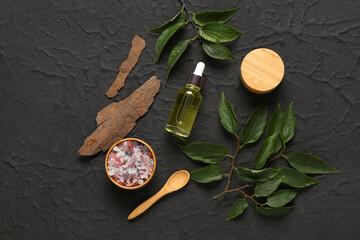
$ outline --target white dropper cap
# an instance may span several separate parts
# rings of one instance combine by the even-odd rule
[[[205,64],[202,62],[198,62],[194,71],[193,74],[198,76],[202,76],[203,73],[205,68]]]

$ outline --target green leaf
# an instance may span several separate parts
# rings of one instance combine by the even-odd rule
[[[278,175],[278,176],[282,176],[284,177],[282,181],[284,183],[292,187],[298,188],[302,188],[315,184],[320,183],[315,179],[310,177],[303,173],[297,171],[291,168],[288,168],[282,167],[277,169],[281,170],[280,171]]]
[[[209,23],[223,23],[230,19],[236,12],[240,8],[236,8],[234,9],[227,10],[221,11],[205,11],[195,14],[192,19],[197,25],[202,26]]]
[[[193,41],[193,39],[188,39],[190,40],[183,40],[176,44],[176,45],[172,50],[170,54],[168,59],[167,70],[167,79],[172,68],[184,52],[188,46],[191,41]]]
[[[184,9],[182,7],[182,10],[174,17],[169,21],[158,27],[151,29],[150,29],[146,31],[155,32],[161,32],[168,28],[169,27],[177,23],[179,23],[184,22],[186,17],[186,13]]]
[[[290,206],[288,207],[273,208],[267,207],[257,207],[257,210],[259,214],[269,217],[280,217],[286,214],[292,210],[295,206]]]
[[[293,137],[295,133],[295,128],[296,122],[294,114],[292,110],[292,108],[293,102],[291,102],[289,106],[285,112],[283,116],[283,120],[282,120],[280,132],[280,136],[283,142],[284,143],[285,143],[291,140]]]
[[[288,155],[288,160],[289,164],[300,172],[311,174],[337,173],[340,172],[327,163],[321,159],[308,153],[300,152],[293,152]]]
[[[295,198],[296,194],[297,194],[297,190],[293,189],[284,189],[275,192],[268,197],[267,200],[267,204],[271,207],[277,208],[281,207],[285,205]]]
[[[200,143],[192,143],[186,146],[179,146],[186,155],[190,158],[194,160],[199,161],[206,163],[213,164],[219,163],[221,161],[226,158],[227,152],[226,148],[220,145],[206,142],[202,142]]]
[[[274,134],[277,134],[275,141],[274,149],[273,154],[276,153],[282,148],[283,144],[283,143],[280,137],[280,130],[283,117],[284,113],[281,111],[280,102],[277,106],[275,111],[270,119],[267,130],[267,137],[268,137]]]
[[[248,202],[244,199],[240,199],[236,201],[236,202],[231,208],[229,212],[229,214],[227,220],[228,221],[242,214],[244,211],[248,206]]]
[[[204,183],[208,183],[213,181],[217,181],[221,179],[224,174],[224,170],[219,167],[220,166],[214,165],[209,165],[205,167],[200,169],[195,170],[190,173],[191,179],[197,182]]]
[[[241,167],[240,166],[237,170],[239,175],[243,180],[248,181],[258,181],[262,182],[267,181],[276,176],[280,170],[278,169],[274,169],[270,168],[259,170],[253,170]]]
[[[264,98],[262,102],[258,105],[251,115],[244,127],[242,133],[242,140],[246,143],[252,143],[256,142],[260,138],[264,131],[267,122],[268,112],[266,103],[266,99]]]
[[[255,188],[254,191],[256,197],[266,197],[273,193],[278,187],[281,183],[284,177],[285,176],[277,176],[272,179],[268,181],[262,183],[258,183]]]
[[[209,56],[216,59],[236,59],[226,47],[218,43],[207,42],[203,42],[202,45],[204,52]]]
[[[225,129],[229,132],[235,134],[238,130],[238,120],[230,103],[229,103],[225,97],[224,92],[222,92],[222,94],[219,106],[219,116],[222,124]]]
[[[254,162],[255,160],[256,169],[260,169],[264,167],[267,161],[267,160],[273,152],[274,150],[275,139],[277,135],[276,133],[266,139],[260,149],[256,156]]]
[[[155,63],[157,62],[164,47],[168,41],[175,33],[178,30],[183,26],[187,24],[188,23],[185,22],[181,23],[177,23],[165,29],[159,37],[156,43],[155,49],[156,55],[155,59],[153,63]]]
[[[231,26],[225,24],[219,23],[210,23],[203,26],[203,27],[199,29],[199,35],[203,38],[211,42],[217,43],[220,42],[226,42],[235,40],[238,37],[243,33],[241,32],[240,32]]]

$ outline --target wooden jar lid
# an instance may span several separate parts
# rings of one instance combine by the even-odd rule
[[[260,94],[268,93],[277,87],[281,82],[283,78],[284,74],[284,64],[280,56],[275,52],[269,49],[264,48],[260,48],[252,51],[246,55],[241,65],[240,70],[240,77],[242,81],[246,88],[252,92]]]

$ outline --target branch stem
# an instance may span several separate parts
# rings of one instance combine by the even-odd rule
[[[235,159],[240,148],[240,137],[237,137],[237,148],[235,153],[232,157],[232,163],[231,170],[230,170],[228,178],[226,187],[224,191],[225,193],[228,190],[230,183],[232,173],[234,169]]]
[[[254,195],[251,196],[244,192],[242,189],[253,186],[252,184],[247,184],[245,185],[244,186],[233,189],[227,190],[221,193],[215,197],[213,198],[215,199],[227,193],[234,192],[239,192],[245,196],[245,198],[248,198],[252,200],[256,205],[261,206],[265,205],[258,202],[254,199]]]
[[[229,192],[237,191],[238,190],[242,188],[228,190],[230,184],[231,178],[232,173],[235,167],[234,168],[235,163],[235,159],[237,155],[239,150],[244,147],[246,143],[242,143],[244,144],[240,145],[241,138],[237,135],[235,133],[235,135],[237,139],[237,147],[235,152],[233,156],[229,155],[226,155],[232,159],[232,163],[230,171],[228,175],[227,183],[224,191],[218,195],[213,198],[217,198]],[[247,184],[245,187],[252,186]]]
[[[196,36],[200,41],[201,43],[202,41],[198,32],[198,28],[197,26],[192,19],[192,15],[194,15],[187,7],[184,1],[185,0],[179,0],[183,6],[183,7],[187,14],[190,22],[191,22],[194,28],[196,35]]]
[[[248,184],[245,185],[234,189],[231,189],[223,192],[213,198],[215,199],[225,194],[230,192],[234,192],[242,189],[245,188],[253,186],[254,185]]]
[[[280,152],[279,151],[279,155],[278,153],[275,157],[270,158],[270,159],[265,166],[266,169],[273,161],[282,156],[284,156],[283,153],[286,148],[284,144],[284,146]]]
[[[241,190],[236,190],[241,193],[247,198],[251,199],[255,204],[260,206],[261,207],[265,204],[262,204],[256,201],[253,196],[251,196],[247,194],[243,191]]]

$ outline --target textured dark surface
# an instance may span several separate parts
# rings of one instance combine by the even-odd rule
[[[126,57],[134,34],[140,34],[147,42],[147,46],[116,100],[124,98],[154,74],[164,81],[166,74],[166,63],[170,47],[166,48],[158,64],[152,65],[157,34],[147,33],[144,28],[157,26],[173,16],[181,8],[178,1],[85,1],[36,0],[32,1],[0,0],[0,7],[0,191],[0,239],[7,239],[223,239],[357,239],[359,231],[360,147],[360,81],[360,2],[356,0],[260,0],[224,1],[188,1],[188,7],[195,11],[242,7],[229,23],[246,33],[228,46],[239,61],[213,61],[202,53],[198,42],[193,42],[185,54],[174,68],[166,88],[160,91],[148,113],[140,119],[129,136],[146,140],[155,151],[158,161],[158,169],[152,181],[143,189],[129,192],[119,189],[108,180],[104,168],[105,152],[88,158],[80,158],[76,151],[95,128],[95,113],[115,100],[105,98],[104,94],[115,78],[118,66]],[[202,60],[207,64],[203,91],[203,102],[189,142],[206,140],[225,144],[232,153],[234,139],[222,129],[217,112],[222,90],[233,105],[242,126],[262,97],[250,93],[240,84],[238,71],[241,60],[249,51],[259,47],[268,47],[278,52],[285,62],[286,70],[284,82],[268,97],[272,110],[279,100],[285,105],[294,100],[294,111],[297,118],[297,132],[288,149],[310,152],[326,160],[343,173],[318,176],[319,184],[301,192],[294,202],[296,209],[286,216],[278,219],[270,219],[257,214],[252,203],[243,215],[234,221],[226,222],[228,210],[240,196],[233,193],[216,200],[211,199],[225,188],[225,181],[206,185],[197,184],[191,181],[185,189],[164,198],[142,216],[130,223],[126,219],[127,215],[139,204],[160,189],[170,175],[178,169],[194,170],[202,165],[188,159],[176,146],[179,141],[163,130],[177,91],[183,86],[198,60]],[[253,167],[253,159],[259,144],[241,151],[237,163],[247,167]],[[194,36],[190,25],[175,36],[182,39]],[[228,160],[220,165],[227,169],[230,164]],[[239,184],[238,178],[234,177],[233,184]]]

